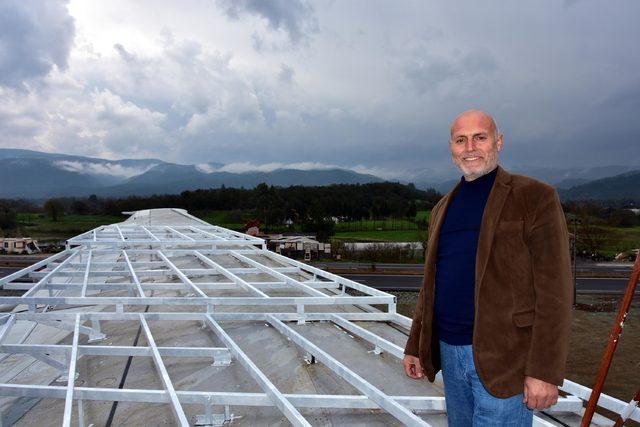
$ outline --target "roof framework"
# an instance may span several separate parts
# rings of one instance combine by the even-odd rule
[[[263,240],[202,222],[180,210],[170,210],[172,216],[159,218],[160,224],[152,224],[150,211],[138,211],[124,223],[103,226],[70,239],[66,250],[0,280],[5,289],[25,290],[21,297],[0,297],[0,303],[16,305],[16,309],[0,317],[0,362],[14,355],[29,356],[54,369],[67,380],[65,385],[0,382],[0,395],[65,400],[61,425],[86,424],[85,401],[131,402],[168,405],[177,425],[191,425],[184,405],[198,405],[203,409],[195,422],[200,425],[219,425],[232,419],[231,407],[275,407],[294,426],[312,425],[301,411],[320,408],[357,410],[380,409],[404,425],[419,426],[430,425],[423,415],[445,411],[444,398],[440,396],[397,395],[388,393],[326,348],[326,343],[311,340],[299,327],[309,323],[327,323],[367,344],[374,355],[386,354],[397,360],[403,357],[403,345],[375,332],[368,324],[390,324],[407,331],[411,320],[396,313],[396,297],[266,250]],[[230,332],[226,322],[253,323],[258,322],[295,344],[306,355],[309,363],[320,362],[336,376],[356,390],[356,394],[314,394],[283,392]],[[81,357],[150,357],[161,387],[150,389],[127,387],[113,388],[77,385],[78,363]],[[187,389],[177,386],[165,363],[169,358],[208,359],[217,367],[229,366],[232,361],[238,362],[259,388],[259,392]],[[219,345],[159,345],[150,322],[200,322]],[[109,345],[103,326],[110,323],[126,322],[134,324],[146,345]],[[565,380],[564,390],[569,393],[550,412],[579,414],[588,389]],[[28,342],[31,334],[40,324],[70,333],[70,342]],[[616,412],[622,411],[627,404],[604,395],[600,405]],[[536,415],[537,425],[556,425]],[[214,413],[215,407],[224,407],[224,413]],[[631,418],[640,422],[638,411]]]

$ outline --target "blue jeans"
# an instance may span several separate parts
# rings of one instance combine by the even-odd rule
[[[523,393],[503,400],[492,395],[486,390],[479,377],[475,368],[471,345],[457,346],[440,341],[440,349],[447,411],[448,425],[454,427],[480,427],[487,426],[496,427],[500,426],[511,427],[531,426],[533,414],[522,401]]]

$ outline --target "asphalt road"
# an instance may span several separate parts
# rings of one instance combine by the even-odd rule
[[[578,260],[576,264],[576,271],[583,273],[587,273],[591,272],[596,273],[631,273],[633,263],[594,262]],[[372,265],[370,262],[312,262],[309,264],[322,269],[358,270],[370,270]],[[423,268],[423,264],[378,263],[375,263],[376,268],[380,270],[416,270],[420,274]]]
[[[399,291],[418,291],[421,285],[422,280],[422,276],[418,275],[386,275],[364,274],[347,274],[343,276],[357,282],[380,290]],[[624,293],[628,282],[628,278],[578,278],[577,283],[577,293]],[[636,289],[636,294],[640,295],[640,289]]]
[[[11,274],[19,270],[18,268],[2,267],[0,267],[0,278],[2,278]]]
[[[422,279],[422,275],[392,275],[370,274],[342,274],[342,276],[366,285],[380,290],[397,291],[418,291],[421,285]],[[624,293],[629,278],[578,278],[577,283],[577,289],[578,293]],[[19,270],[19,268],[4,267],[0,267],[0,278]],[[635,294],[640,295],[640,286]]]

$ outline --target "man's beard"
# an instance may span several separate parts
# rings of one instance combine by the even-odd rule
[[[483,176],[489,173],[494,170],[498,163],[498,151],[496,150],[486,154],[488,156],[484,157],[485,163],[483,167],[479,170],[467,169],[463,162],[465,160],[459,160],[455,157],[453,158],[454,162],[459,169],[467,180],[474,180]],[[473,155],[469,155],[465,157],[474,157]],[[475,157],[481,157],[480,155]]]

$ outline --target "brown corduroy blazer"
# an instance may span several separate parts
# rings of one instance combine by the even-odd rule
[[[568,350],[573,292],[568,234],[565,219],[557,193],[553,187],[531,178],[509,173],[499,168],[483,214],[476,257],[475,286],[475,314],[473,334],[473,354],[477,372],[485,387],[495,397],[506,398],[523,392],[525,375],[558,385],[562,385]],[[439,339],[433,327],[436,259],[440,227],[456,187],[436,204],[431,213],[423,282],[405,353],[419,357],[425,374],[432,383],[440,367]]]

